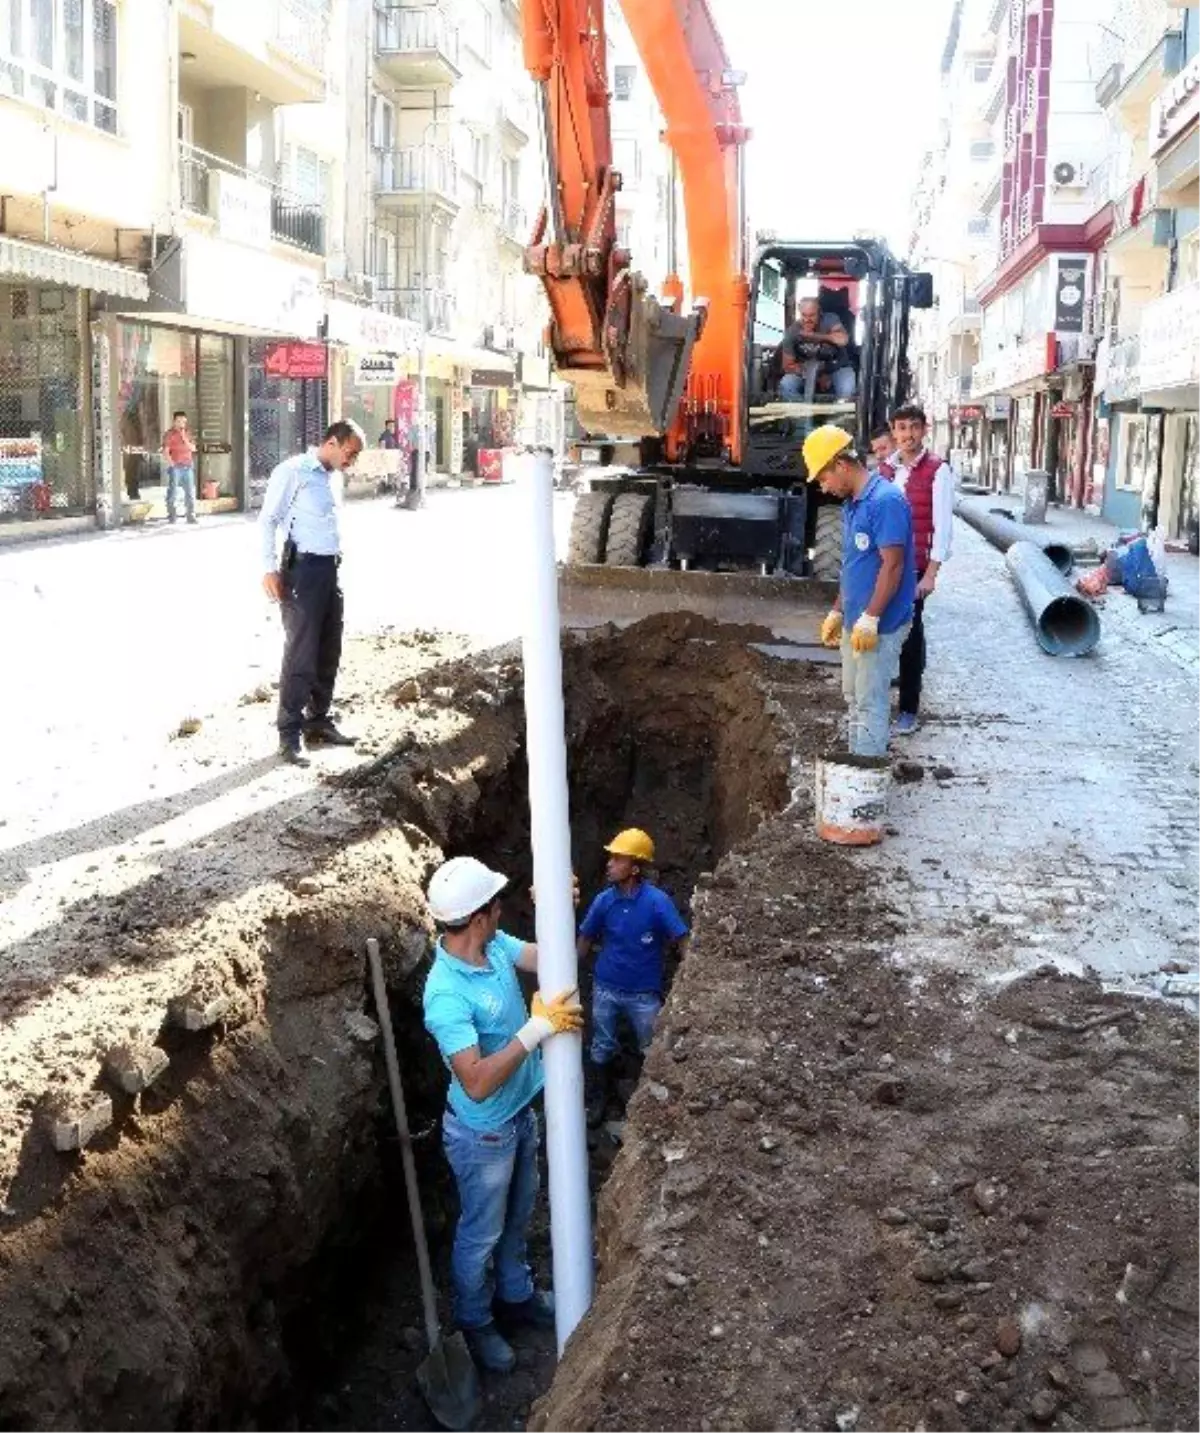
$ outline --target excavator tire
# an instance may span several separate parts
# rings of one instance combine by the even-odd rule
[[[812,570],[812,576],[817,579],[838,582],[840,579],[842,564],[843,525],[840,506],[823,506],[817,511]]]
[[[620,493],[614,500],[608,530],[604,559],[605,565],[614,566],[639,567],[643,565],[653,523],[653,498],[639,492]]]
[[[571,566],[602,563],[605,559],[607,541],[610,523],[610,510],[614,505],[611,493],[596,492],[581,494],[576,500],[569,537],[567,563]]]

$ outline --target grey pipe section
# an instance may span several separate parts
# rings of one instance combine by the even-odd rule
[[[1034,628],[1038,643],[1049,655],[1080,656],[1090,653],[1099,641],[1101,633],[1099,617],[1090,603],[1075,591],[1041,548],[1027,541],[1015,541],[1006,551],[1006,564]]]
[[[1035,528],[961,502],[955,505],[955,513],[1001,551],[1006,552],[1014,543],[1023,542],[1031,544],[1043,552],[1058,571],[1064,575],[1070,572],[1073,565],[1073,554],[1070,547]]]

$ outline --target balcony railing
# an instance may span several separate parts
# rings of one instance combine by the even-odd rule
[[[457,166],[449,150],[416,145],[393,150],[376,150],[376,181],[378,190],[385,193],[407,193],[420,194],[423,190],[452,199],[458,195],[458,173]]]
[[[323,74],[325,69],[328,17],[325,7],[305,0],[276,0],[275,40],[278,47],[293,60]]]
[[[187,211],[209,216],[221,223],[222,213],[215,186],[219,181],[215,176],[226,176],[244,186],[243,196],[253,201],[261,198],[264,222],[272,239],[315,254],[325,254],[325,218],[322,204],[308,200],[221,157],[190,145],[180,145],[180,176],[181,202]],[[253,227],[253,217],[248,214],[249,205],[244,205],[245,218],[237,237],[242,242]]]
[[[385,0],[376,0],[376,46],[380,55],[415,55],[442,54],[457,68],[459,61],[459,32],[440,4],[429,4],[418,7],[404,6]]]
[[[423,301],[427,304],[428,320],[428,332],[453,337],[456,308],[454,296],[444,289],[430,288],[424,295],[419,287],[393,288],[377,286],[375,292],[377,305],[401,318],[419,325],[422,323]]]
[[[523,244],[529,237],[529,227],[526,211],[520,204],[509,202],[503,205],[501,209],[501,227],[505,235]]]

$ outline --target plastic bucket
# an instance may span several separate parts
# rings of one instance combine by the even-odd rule
[[[890,761],[885,757],[854,756],[848,753],[834,753],[817,759],[815,774],[815,805],[817,834],[823,839],[836,844],[861,846],[876,844],[883,839],[888,794],[891,777]]]

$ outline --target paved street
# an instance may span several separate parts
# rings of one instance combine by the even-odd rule
[[[896,789],[893,817],[897,834],[871,856],[909,920],[901,958],[927,953],[956,964],[965,933],[987,925],[988,975],[1049,959],[1162,985],[1161,964],[1195,952],[1197,708],[1194,676],[1153,633],[1164,618],[1142,617],[1122,593],[1109,597],[1100,652],[1085,661],[1051,660],[1037,649],[998,554],[959,523],[954,558],[929,612],[931,658],[925,723],[905,753],[928,768],[924,781]],[[168,738],[184,715],[204,716],[278,674],[279,617],[259,592],[254,525],[239,518],[21,548],[0,554],[0,604],[10,669],[29,675],[0,718],[7,753],[0,791],[0,852],[205,779]],[[434,492],[424,513],[397,512],[385,499],[349,505],[344,575],[350,630],[437,628],[467,633],[480,645],[505,640],[519,630],[520,495],[510,489]],[[274,750],[269,707],[263,706],[261,754]],[[570,499],[559,499],[560,539],[569,517]],[[954,773],[939,783],[931,774],[938,764]]]

